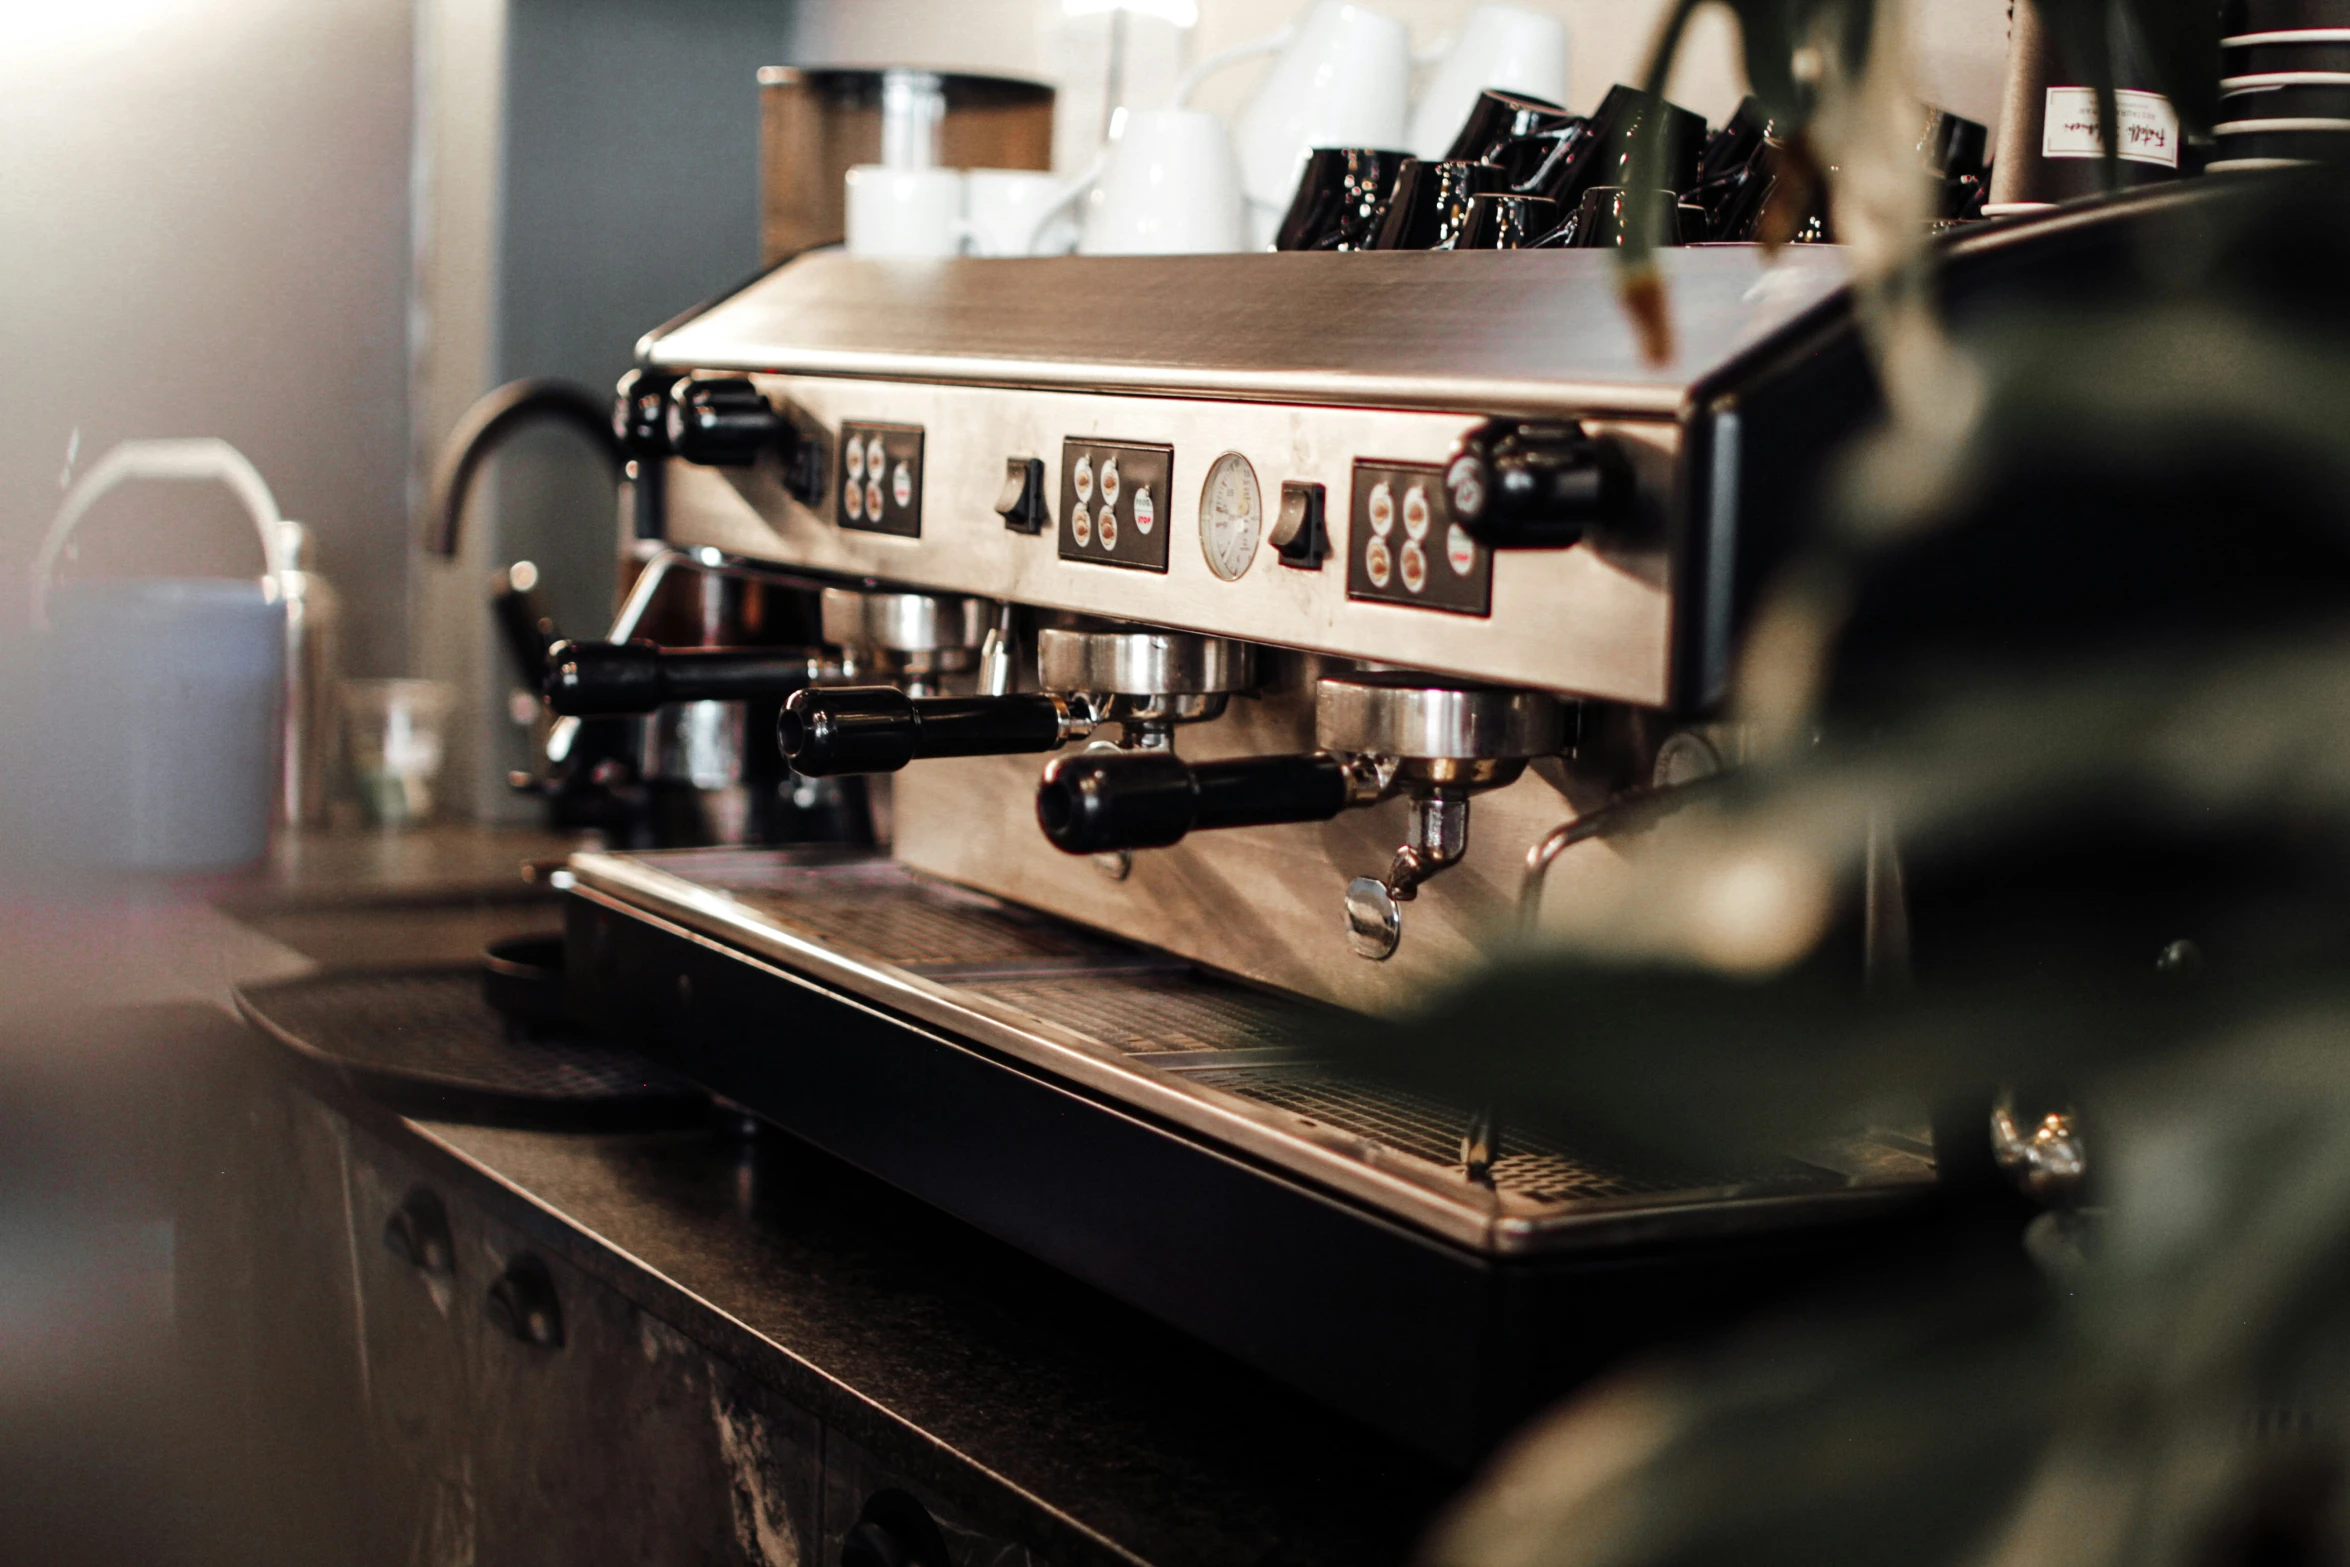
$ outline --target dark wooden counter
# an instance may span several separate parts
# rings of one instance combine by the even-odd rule
[[[404,1120],[356,1096],[254,1030],[213,1038],[195,1165],[217,1171],[205,1209],[182,1226],[191,1332],[210,1339],[217,1384],[296,1389],[284,1410],[262,1412],[238,1466],[285,1476],[285,1557],[391,1561],[463,1548],[482,1560],[833,1561],[856,1510],[879,1486],[907,1488],[947,1521],[958,1567],[967,1562],[1360,1564],[1401,1561],[1460,1478],[793,1139],[721,1111],[686,1131],[589,1134]],[[224,906],[286,947],[327,966],[466,957],[486,934],[551,926],[550,908],[512,872],[544,844],[452,837],[428,853],[413,845],[393,875],[361,844],[228,891]],[[546,1261],[573,1332],[564,1349],[535,1357],[478,1326],[484,1290],[523,1251]],[[457,1240],[454,1276],[421,1282],[383,1243],[388,1214],[419,1188],[445,1202]],[[361,1429],[305,1445],[301,1432],[340,1409]],[[357,1545],[335,1533],[337,1515],[365,1514]],[[603,1355],[612,1378],[578,1369]]]

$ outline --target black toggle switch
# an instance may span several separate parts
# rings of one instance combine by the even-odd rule
[[[1330,552],[1325,519],[1325,488],[1319,483],[1289,480],[1282,483],[1280,506],[1269,536],[1283,565],[1317,571]]]
[[[994,509],[1004,518],[1006,529],[1032,535],[1042,532],[1050,520],[1045,493],[1045,465],[1041,459],[1012,457],[1007,459],[1005,481]]]
[[[1612,440],[1591,437],[1578,423],[1493,420],[1466,435],[1445,467],[1444,482],[1452,515],[1473,539],[1491,549],[1564,548],[1577,543],[1591,526],[1630,520],[1635,504],[1633,476],[1623,453]]]

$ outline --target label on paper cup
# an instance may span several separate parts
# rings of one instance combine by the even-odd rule
[[[2175,107],[2162,95],[2141,90],[2117,89],[2115,94],[2120,125],[2116,148],[2119,158],[2176,169],[2179,165],[2180,125]],[[2051,158],[2101,158],[2104,153],[2096,90],[2090,87],[2054,86],[2047,88],[2042,155]]]

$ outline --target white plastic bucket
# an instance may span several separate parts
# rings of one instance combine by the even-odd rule
[[[32,616],[44,670],[39,735],[52,814],[71,859],[123,869],[180,871],[232,868],[258,860],[267,850],[274,807],[284,679],[285,613],[278,589],[281,542],[276,502],[248,461],[224,441],[127,442],[108,453],[66,497],[34,568]],[[243,498],[260,536],[267,572],[263,578],[97,579],[55,584],[53,570],[72,529],[101,494],[130,479],[219,480]]]

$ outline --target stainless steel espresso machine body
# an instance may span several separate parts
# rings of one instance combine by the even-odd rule
[[[1796,432],[1834,422],[1802,404],[1843,321],[1844,260],[1833,247],[1696,247],[1668,252],[1678,357],[1645,364],[1601,252],[1387,253],[927,262],[809,254],[643,342],[641,377],[666,380],[668,542],[831,585],[844,618],[904,595],[971,604],[951,658],[920,668],[812,651],[784,680],[778,742],[796,774],[887,777],[888,849],[577,855],[571,927],[575,1004],[763,1116],[1423,1447],[1466,1460],[1566,1379],[1648,1328],[1785,1280],[1904,1208],[1932,1179],[1924,1149],[1866,1137],[1759,1169],[1633,1170],[1348,1077],[1338,1056],[1347,1014],[1400,1010],[1464,975],[1515,931],[1530,851],[1691,746],[1661,743],[1718,701],[1770,519],[1800,485]],[[1572,896],[1564,856],[1546,895]]]

